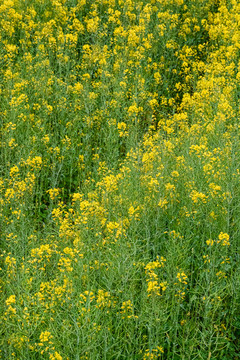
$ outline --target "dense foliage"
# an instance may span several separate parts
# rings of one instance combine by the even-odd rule
[[[38,360],[107,359],[173,359],[234,360],[239,358],[240,315],[240,185],[239,99],[240,89],[240,3],[232,0],[0,0],[0,290],[0,359]]]

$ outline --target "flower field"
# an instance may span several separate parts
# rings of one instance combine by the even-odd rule
[[[236,0],[0,0],[0,300],[0,359],[5,360],[123,360],[236,360],[240,358],[240,64],[240,3]]]

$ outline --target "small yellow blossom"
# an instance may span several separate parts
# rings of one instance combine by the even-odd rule
[[[6,305],[8,306],[12,304],[15,304],[16,302],[16,296],[15,295],[11,295],[6,301]]]

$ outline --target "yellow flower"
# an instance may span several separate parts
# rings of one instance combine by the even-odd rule
[[[208,245],[213,246],[213,245],[215,241],[216,240],[208,239],[210,240],[206,240],[206,244]]]
[[[218,243],[222,242],[220,243],[224,246],[230,246],[229,237],[230,236],[226,233],[221,232],[218,237],[219,241],[218,239]]]
[[[44,331],[43,333],[42,331],[39,337],[39,338],[42,344],[44,342],[49,342],[49,340],[53,337],[49,331]]]
[[[50,354],[49,357],[50,360],[62,360],[62,356],[57,352],[56,353],[56,350],[54,354]]]
[[[96,16],[97,17],[87,20],[86,23],[87,31],[90,33],[95,33],[97,31],[100,19]]]
[[[51,200],[55,200],[59,194],[60,193],[60,189],[56,188],[52,189],[47,190],[47,194],[48,192]]]
[[[12,295],[5,301],[7,306],[11,305],[12,304],[16,303],[16,296],[14,295]]]

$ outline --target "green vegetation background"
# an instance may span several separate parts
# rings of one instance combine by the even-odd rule
[[[0,0],[0,259],[1,263],[0,296],[0,359],[37,359],[63,360],[82,359],[173,359],[234,360],[239,358],[240,310],[239,273],[240,177],[239,112],[240,70],[240,5],[235,0],[95,0]]]

